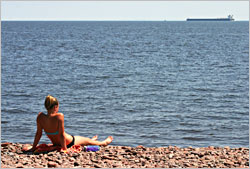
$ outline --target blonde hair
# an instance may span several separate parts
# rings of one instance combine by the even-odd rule
[[[45,103],[44,104],[46,109],[48,110],[52,109],[55,105],[58,105],[58,100],[54,97],[50,95],[48,95],[45,100]]]

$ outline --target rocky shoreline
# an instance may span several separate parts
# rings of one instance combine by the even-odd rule
[[[198,148],[186,147],[188,148],[181,148],[174,146],[154,148],[156,147],[147,147],[139,146],[135,147],[119,146],[113,146],[101,147],[100,151],[94,152],[69,153],[69,154],[55,151],[47,153],[36,154],[30,153],[26,153],[22,151],[23,144],[13,143],[1,143],[1,168],[46,168],[50,167],[61,168],[181,168],[249,168],[249,148],[212,147],[214,146]]]

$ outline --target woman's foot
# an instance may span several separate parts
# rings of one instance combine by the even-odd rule
[[[93,136],[91,140],[97,141],[96,140],[98,139],[98,135],[94,135],[96,136]]]
[[[107,138],[102,142],[104,142],[104,146],[106,146],[112,142],[113,141],[113,137],[112,136],[108,136],[108,138]]]

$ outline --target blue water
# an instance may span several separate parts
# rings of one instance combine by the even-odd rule
[[[97,134],[101,140],[112,134],[114,138],[112,145],[139,146],[157,147],[173,145],[183,147],[191,146],[195,147],[214,146],[249,147],[249,22],[51,22],[10,22],[4,21],[2,23],[1,86],[1,142],[33,143],[36,130],[36,117],[39,111],[46,112],[44,105],[44,99],[49,94],[55,96],[60,102],[60,112],[64,113],[65,119],[65,131],[70,134],[91,137]],[[44,133],[40,143],[49,143],[49,140]]]

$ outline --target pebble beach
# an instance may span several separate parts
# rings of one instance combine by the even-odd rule
[[[30,152],[28,153],[22,151],[22,147],[31,144],[7,143],[1,143],[1,167],[4,168],[67,168],[249,168],[249,148],[212,147],[214,146],[195,148],[191,147],[181,148],[175,146],[161,147],[145,147],[141,145],[136,147],[122,146],[111,146],[101,147],[100,151],[94,152],[68,153],[59,152],[55,151],[46,153],[34,154]]]

